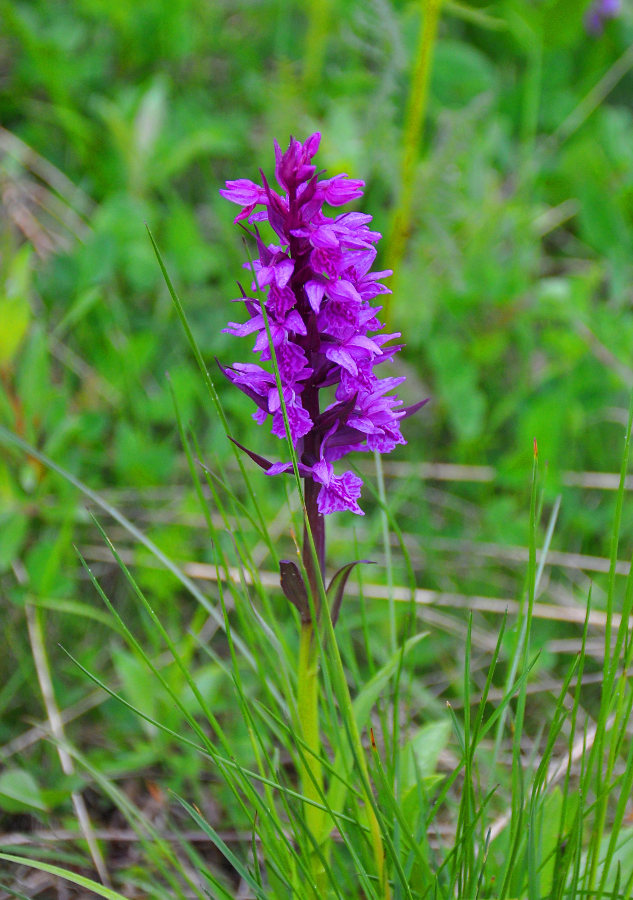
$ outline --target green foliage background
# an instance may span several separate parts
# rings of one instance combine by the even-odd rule
[[[170,387],[206,461],[229,458],[228,442],[208,403],[147,238],[147,224],[158,242],[207,362],[248,358],[248,345],[224,334],[244,253],[232,206],[217,195],[225,180],[272,171],[272,141],[322,131],[321,166],[368,182],[362,205],[385,235],[378,262],[389,267],[390,237],[399,202],[404,127],[424,3],[378,0],[333,3],[92,0],[0,0],[0,422],[120,507],[174,558],[212,562],[180,444]],[[612,495],[570,485],[569,472],[618,471],[629,392],[633,386],[633,52],[633,8],[624,0],[622,14],[595,37],[584,31],[585,5],[569,0],[501,0],[488,4],[446,1],[433,60],[427,121],[417,151],[413,214],[405,258],[396,273],[387,324],[404,335],[405,401],[430,395],[431,403],[406,425],[409,442],[396,456],[412,468],[388,480],[390,508],[408,537],[419,586],[469,595],[515,596],[522,576],[514,563],[472,557],[472,541],[512,547],[526,544],[529,471],[534,437],[546,467],[544,512],[561,492],[563,500],[553,546],[568,552],[607,556]],[[160,649],[155,634],[98,547],[99,537],[75,489],[35,459],[0,445],[0,586],[5,647],[0,658],[0,745],[6,745],[42,711],[24,621],[25,602],[47,609],[47,640],[61,706],[70,707],[88,688],[57,644],[61,642],[90,670],[112,674],[129,694],[178,726],[178,715],[151,690],[85,581],[73,545],[91,558],[121,611],[137,619],[147,651]],[[199,758],[182,750],[170,757],[167,739],[110,701],[70,732],[110,776],[154,773],[204,802]],[[18,769],[42,772],[25,808],[29,815],[69,817],[70,780],[60,777],[52,750],[40,742],[17,754]],[[195,614],[171,577],[151,567],[145,550],[130,548],[139,579],[172,633],[184,633]],[[282,445],[252,423],[248,403],[216,377],[234,436],[260,452],[275,455]],[[365,491],[366,521],[333,523],[332,561],[355,540],[366,556],[379,541],[380,525],[370,493]],[[435,462],[494,467],[494,481],[445,484],[420,480],[416,465]],[[461,644],[442,632],[433,645],[416,649],[419,671],[450,671]],[[283,504],[284,485],[255,474],[259,502],[272,522]],[[197,671],[210,703],[226,704],[218,669],[206,661]],[[586,580],[570,578],[550,596],[586,597]],[[538,623],[543,641],[568,636],[569,624]],[[17,815],[9,793],[0,789],[0,817]],[[622,535],[631,545],[633,514],[625,504]],[[538,665],[556,675],[559,659],[553,650]],[[233,740],[245,743],[244,729],[236,722]]]

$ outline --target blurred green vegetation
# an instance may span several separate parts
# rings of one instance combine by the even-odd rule
[[[0,422],[124,511],[173,558],[213,562],[182,451],[170,388],[206,462],[229,459],[229,448],[182,334],[145,229],[152,229],[212,373],[213,358],[247,360],[249,344],[223,334],[243,256],[240,231],[231,224],[235,210],[217,195],[225,180],[272,171],[272,141],[322,131],[321,166],[367,180],[362,206],[385,235],[379,262],[389,267],[389,237],[399,202],[403,134],[423,3],[383,0],[323,3],[96,0],[0,0]],[[489,4],[445,1],[432,66],[429,107],[415,171],[413,215],[405,258],[397,274],[387,324],[404,335],[405,401],[430,395],[432,403],[406,425],[409,444],[394,455],[398,462],[493,466],[498,474],[490,482],[435,483],[412,474],[389,478],[390,506],[409,540],[418,583],[425,588],[514,597],[522,575],[514,563],[473,558],[469,541],[525,546],[533,437],[546,466],[545,516],[559,491],[564,496],[553,545],[561,550],[606,556],[613,495],[569,485],[568,472],[618,471],[633,371],[633,10],[629,2],[598,38],[584,31],[584,5],[571,0],[499,0]],[[0,659],[0,747],[43,714],[23,615],[25,604],[40,604],[60,705],[69,707],[90,689],[57,643],[65,645],[90,671],[109,672],[127,692],[178,728],[178,716],[145,683],[82,573],[73,545],[86,555],[123,615],[135,617],[148,653],[157,637],[111,565],[77,490],[34,458],[0,444],[0,590],[6,647]],[[92,745],[90,759],[111,773],[158,771],[167,783],[199,788],[199,757],[166,753],[167,740],[110,700],[69,732],[79,745]],[[28,812],[43,819],[56,809],[68,816],[73,780],[59,775],[54,752],[40,741],[11,756],[15,764],[41,773]],[[174,633],[183,633],[197,621],[193,601],[181,599],[174,579],[148,565],[147,551],[130,548],[140,581]],[[253,424],[244,396],[223,383],[214,375],[234,436],[261,452],[277,454],[282,444]],[[331,559],[349,547],[351,528],[364,557],[380,542],[380,521],[371,514],[365,522],[333,522]],[[418,653],[421,670],[452,667],[455,637],[444,635]],[[284,500],[284,484],[252,474],[264,512],[273,522]],[[197,671],[208,698],[227,714],[219,671],[206,662]],[[577,573],[555,592],[586,597],[586,581]],[[623,537],[633,539],[633,509],[624,506]],[[15,804],[0,791],[0,818],[16,814]],[[570,627],[547,622],[542,637],[567,635]],[[555,672],[556,654],[538,664]],[[235,742],[247,739],[236,724]]]

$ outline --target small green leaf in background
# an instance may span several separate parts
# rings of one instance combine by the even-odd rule
[[[400,773],[403,801],[403,809],[408,819],[415,821],[415,809],[418,802],[418,785],[420,781],[427,791],[435,782],[441,780],[436,771],[439,755],[448,743],[451,733],[451,723],[447,718],[424,725],[417,731],[402,749],[400,757],[401,762]]]
[[[457,435],[463,440],[471,440],[477,438],[482,432],[486,410],[486,399],[477,383],[477,370],[471,361],[464,353],[464,347],[456,336],[437,334],[429,341],[428,348],[429,357],[434,369],[438,392]]]
[[[220,689],[224,675],[217,663],[211,663],[201,667],[190,674],[198,688],[200,693],[211,707],[215,708],[220,703]],[[185,684],[180,694],[180,698],[185,709],[193,715],[200,712],[200,704],[189,684]]]
[[[8,367],[12,362],[20,347],[28,329],[31,315],[29,300],[29,294],[31,279],[31,248],[25,244],[13,257],[4,284],[0,289],[0,321],[3,325],[0,329],[0,368]]]
[[[540,877],[541,896],[548,896],[553,887],[557,857],[557,841],[561,825],[561,816],[563,805],[563,794],[560,787],[556,786],[550,795],[545,799],[542,816],[541,837],[541,857],[543,862]],[[562,828],[563,838],[572,825],[573,820],[577,812],[579,798],[577,794],[567,798],[565,821]]]
[[[155,680],[152,674],[141,660],[124,650],[117,649],[113,653],[113,662],[122,685],[121,694],[131,704],[150,717],[155,719],[158,707],[158,700]],[[157,727],[143,719],[141,725],[148,735],[155,738],[157,734]]]
[[[18,557],[24,544],[28,529],[28,518],[23,514],[16,512],[0,513],[0,532],[2,536],[0,543],[0,573],[8,571],[14,559]]]
[[[435,773],[440,754],[447,744],[451,733],[451,724],[449,718],[432,722],[420,728],[412,737],[403,748],[401,752],[401,784],[405,790],[414,785],[419,777],[429,776]]]
[[[71,522],[67,521],[54,537],[42,536],[39,541],[31,546],[25,556],[24,563],[28,578],[31,591],[37,595],[64,596],[71,592],[73,581],[65,568],[66,561],[73,555],[72,545],[73,527]]]
[[[435,49],[433,69],[431,79],[431,89],[433,97],[442,107],[459,108],[466,105],[481,94],[496,91],[496,75],[493,65],[483,52],[462,42],[454,40],[443,40],[438,43]]]
[[[22,350],[17,367],[16,392],[21,400],[25,419],[28,424],[35,427],[41,426],[42,421],[46,419],[50,409],[53,396],[51,373],[51,364],[47,337],[43,326],[38,322],[34,322]]]
[[[0,775],[0,808],[8,812],[22,812],[35,809],[46,812],[47,807],[41,790],[31,773],[17,767],[5,769]]]
[[[168,443],[159,443],[152,439],[142,430],[129,425],[125,421],[117,424],[115,441],[116,457],[115,463],[117,473],[123,482],[144,486],[167,483],[174,461],[172,451]]]

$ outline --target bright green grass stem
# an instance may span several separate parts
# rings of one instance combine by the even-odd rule
[[[320,740],[318,704],[319,696],[318,667],[318,642],[314,633],[314,626],[310,623],[302,623],[299,651],[298,670],[298,713],[302,737],[307,751],[302,757],[300,768],[300,781],[302,794],[307,798],[321,804],[323,795],[323,773],[320,757]],[[315,836],[322,833],[324,826],[324,811],[312,805],[306,804],[305,809],[306,825],[309,833]],[[325,896],[325,872],[321,861],[316,853],[311,853],[310,868],[318,898]]]
[[[413,204],[413,190],[416,164],[418,159],[419,146],[428,104],[429,85],[432,57],[437,36],[442,0],[421,0],[420,5],[423,17],[416,57],[417,61],[411,80],[407,116],[404,135],[399,204],[395,212],[388,250],[388,262],[394,273],[391,285],[395,295],[395,286],[411,228]],[[388,313],[388,302],[384,308]]]
[[[304,50],[303,75],[304,89],[308,92],[314,91],[318,86],[322,76],[329,31],[331,9],[332,5],[331,0],[313,0],[309,5],[308,26]]]

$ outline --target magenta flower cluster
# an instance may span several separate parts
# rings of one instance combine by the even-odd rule
[[[400,346],[388,343],[400,334],[385,334],[377,317],[381,307],[371,306],[374,298],[389,291],[381,282],[391,271],[370,271],[376,256],[375,244],[382,235],[369,227],[372,216],[352,211],[332,217],[325,214],[323,206],[339,207],[362,196],[363,182],[341,174],[326,180],[312,162],[321,138],[316,132],[303,143],[293,139],[284,153],[275,142],[275,176],[281,191],[272,189],[262,172],[262,185],[246,179],[228,181],[221,195],[242,207],[235,221],[269,222],[279,241],[266,245],[255,225],[258,259],[245,265],[254,277],[250,288],[236,302],[242,303],[249,318],[243,323],[230,322],[225,331],[238,336],[255,335],[254,349],[264,363],[272,358],[261,304],[263,300],[279,371],[292,440],[299,460],[301,476],[320,485],[316,502],[321,515],[344,509],[363,515],[358,503],[362,482],[352,471],[335,476],[332,463],[352,451],[375,450],[388,453],[404,441],[399,422],[422,405],[404,408],[393,391],[405,377],[377,378],[375,366],[391,358]],[[255,420],[262,424],[271,416],[273,433],[282,439],[286,434],[283,413],[274,375],[256,363],[235,363],[221,371],[256,404]],[[247,451],[271,476],[290,471],[292,463],[273,463],[254,453]]]

